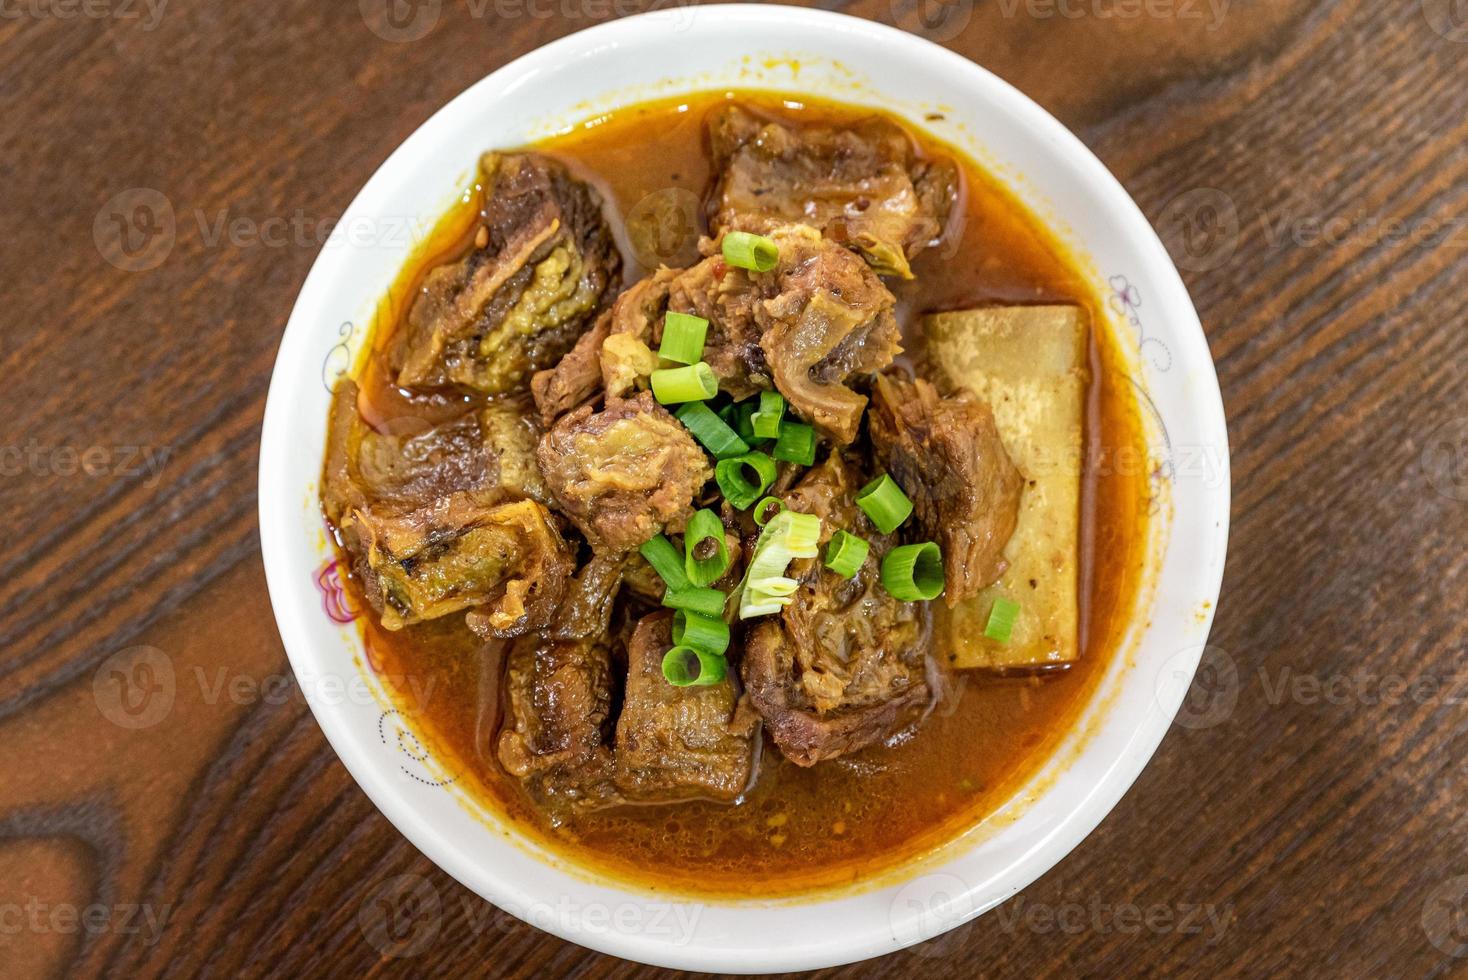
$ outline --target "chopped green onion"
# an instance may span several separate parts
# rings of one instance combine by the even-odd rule
[[[651,376],[651,385],[656,400],[663,405],[703,401],[713,397],[718,391],[718,382],[707,362],[700,361],[694,364],[684,367],[655,370]]]
[[[722,238],[721,249],[723,257],[729,265],[743,269],[760,272],[767,272],[774,268],[778,261],[779,253],[777,245],[768,238],[747,232],[731,231]]]
[[[781,423],[785,410],[785,401],[780,393],[773,391],[763,391],[760,396],[760,408],[752,417],[752,428],[754,436],[761,439],[778,439],[781,429]]]
[[[727,662],[723,656],[698,650],[688,646],[675,646],[665,653],[662,663],[662,672],[668,682],[676,687],[695,686],[710,686],[721,682],[727,674]]]
[[[672,638],[675,645],[691,647],[706,653],[722,655],[728,648],[730,641],[730,629],[727,623],[722,619],[680,609],[675,612],[672,627]]]
[[[942,593],[945,583],[940,550],[936,543],[924,542],[895,548],[883,558],[880,571],[882,584],[889,594],[903,602],[932,600]]]
[[[755,507],[752,514],[753,519],[757,526],[764,527],[776,514],[785,509],[785,502],[778,497],[768,496],[760,500]],[[777,510],[772,512],[768,509],[772,504],[778,506]]]
[[[730,562],[725,535],[725,529],[717,514],[709,509],[700,509],[693,514],[688,523],[685,533],[685,555],[684,566],[688,580],[696,587],[706,587],[719,579],[729,567]],[[713,542],[713,553],[704,559],[696,556],[707,547],[705,542]]]
[[[757,407],[753,400],[748,400],[737,405],[734,425],[741,438],[751,445],[759,441],[759,437],[754,433],[753,419],[757,412]]]
[[[685,589],[691,585],[684,568],[684,560],[675,547],[664,535],[659,534],[639,547],[639,551],[663,580],[668,590]]]
[[[694,365],[701,359],[709,324],[707,320],[693,315],[669,311],[665,317],[661,344],[658,353],[661,358],[683,364]]]
[[[810,425],[786,420],[780,423],[778,439],[772,453],[776,459],[795,463],[806,466],[812,466],[815,460],[816,440],[814,430]]]
[[[681,407],[676,414],[679,420],[706,449],[718,459],[725,459],[749,452],[749,445],[712,410],[703,402],[692,402]]]
[[[732,506],[739,510],[747,510],[774,481],[777,475],[776,463],[764,452],[752,451],[733,457],[720,460],[715,467],[715,477],[721,491]],[[747,474],[752,474],[758,482],[752,482]]]
[[[666,590],[662,603],[665,607],[690,611],[711,617],[722,617],[727,597],[723,592],[710,588],[695,587],[691,586],[680,589],[670,588]]]
[[[1019,603],[1004,597],[997,597],[994,602],[984,632],[985,636],[1002,644],[1008,644],[1021,607]]]
[[[890,476],[884,473],[864,486],[857,494],[856,502],[881,532],[885,534],[890,533],[906,521],[913,511],[913,503]]]
[[[870,547],[867,541],[844,530],[836,530],[827,545],[825,557],[825,566],[835,573],[845,578],[852,578],[865,562]]]
[[[819,516],[783,510],[767,523],[757,542],[744,579],[739,605],[739,616],[743,619],[779,612],[789,603],[799,583],[785,575],[789,562],[797,558],[813,558],[817,556],[821,525]]]

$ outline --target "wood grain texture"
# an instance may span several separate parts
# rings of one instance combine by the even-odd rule
[[[0,621],[0,975],[325,975],[652,976],[655,972],[565,944],[482,903],[420,856],[374,809],[334,757],[293,685],[265,595],[254,517],[258,432],[269,373],[282,326],[321,239],[264,229],[270,219],[309,226],[337,215],[390,151],[440,105],[479,77],[545,42],[603,19],[593,0],[533,7],[563,16],[481,16],[454,0],[421,40],[392,44],[371,31],[372,3],[108,3],[101,18],[42,3],[7,4],[0,20],[0,248],[4,558]],[[1187,3],[863,0],[836,8],[925,33],[1015,82],[1076,130],[1132,192],[1182,266],[1216,357],[1231,427],[1235,502],[1230,561],[1210,653],[1185,715],[1123,802],[1075,853],[1001,909],[928,944],[830,976],[1240,975],[1433,976],[1468,972],[1451,951],[1468,933],[1468,823],[1464,810],[1468,583],[1468,15],[1451,0],[1245,0]],[[175,215],[172,245],[142,272],[106,261],[107,215],[146,188],[163,195]],[[119,725],[99,676],[161,684],[165,663],[174,677],[171,711],[144,728]],[[215,233],[221,217],[251,221],[270,238]],[[95,930],[68,918],[97,906]]]

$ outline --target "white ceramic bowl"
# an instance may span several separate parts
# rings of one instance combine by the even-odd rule
[[[541,48],[485,78],[442,109],[396,150],[360,192],[310,272],[285,331],[270,389],[262,440],[259,489],[261,540],[272,603],[290,660],[323,730],[352,775],[397,828],[444,870],[494,904],[568,940],[635,961],[696,970],[745,972],[815,968],[877,956],[932,937],[1010,898],[1078,845],[1127,790],[1167,731],[1190,683],[1206,639],[1224,565],[1229,507],[1227,435],[1216,378],[1196,312],[1162,245],[1126,192],[1083,145],[1048,114],[1000,79],[949,51],[898,30],[832,13],[762,5],[682,8],[605,23]],[[526,841],[466,799],[377,685],[341,597],[316,501],[330,386],[358,350],[374,306],[411,251],[414,229],[430,227],[466,183],[482,149],[526,143],[612,107],[653,97],[721,87],[773,89],[884,107],[971,153],[1004,180],[1082,258],[1130,351],[1133,378],[1143,392],[1155,461],[1154,584],[1134,616],[1134,644],[1113,662],[1070,740],[999,812],[941,851],[859,890],[792,901],[684,902],[597,878]],[[944,121],[922,122],[934,110]]]

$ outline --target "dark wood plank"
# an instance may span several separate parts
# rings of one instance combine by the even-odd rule
[[[279,242],[214,232],[221,220],[317,222],[338,215],[375,166],[441,103],[487,72],[549,40],[596,22],[598,6],[578,0],[559,16],[482,19],[452,2],[424,38],[397,45],[371,32],[358,4],[166,4],[158,18],[118,0],[143,18],[62,16],[42,4],[0,22],[0,214],[6,218],[0,356],[7,377],[2,447],[26,466],[0,478],[7,573],[0,582],[0,963],[6,976],[428,974],[640,976],[658,973],[564,944],[482,903],[418,855],[373,808],[335,759],[293,687],[265,596],[254,519],[257,432],[279,331],[321,242],[311,232]],[[1256,975],[1432,976],[1464,971],[1449,951],[1468,907],[1463,704],[1468,425],[1468,28],[1450,0],[1271,0],[1161,4],[862,0],[837,8],[925,33],[1015,82],[1076,129],[1135,195],[1182,266],[1219,365],[1234,452],[1235,533],[1208,666],[1190,704],[1233,694],[1234,708],[1175,729],[1117,811],[1063,863],[1002,909],[925,946],[831,976]],[[173,670],[177,689],[166,718],[136,731],[109,722],[92,686],[99,667],[127,651]],[[174,229],[136,260],[107,261],[108,215],[137,200],[144,188],[168,201]],[[212,695],[222,665],[227,677],[270,682],[271,697]],[[95,936],[67,924],[65,909],[95,905],[108,917]],[[1416,233],[1404,241],[1381,232],[1387,221]],[[90,475],[67,453],[92,449]]]

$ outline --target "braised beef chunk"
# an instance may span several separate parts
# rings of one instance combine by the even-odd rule
[[[867,266],[848,251],[831,245],[806,226],[786,226],[769,232],[780,251],[779,265],[772,273],[755,275],[758,279],[774,278],[774,285],[756,313],[763,330],[760,343],[777,387],[800,416],[811,422],[822,435],[843,446],[855,440],[868,399],[852,390],[850,382],[888,367],[901,349],[893,296]]]
[[[506,719],[497,743],[497,756],[506,770],[517,777],[557,825],[574,812],[614,805],[622,801],[612,781],[614,759],[609,745],[613,704],[612,611],[621,573],[622,561],[596,557],[572,580],[548,630],[518,638],[509,649],[503,681],[508,694]]]
[[[527,497],[547,506],[553,505],[553,499],[540,473],[535,454],[543,430],[522,400],[496,400],[480,410],[477,416],[483,445],[491,460],[489,484],[514,497]]]
[[[719,381],[720,389],[737,399],[743,399],[761,390],[773,387],[773,380],[760,341],[764,327],[759,316],[761,304],[773,294],[777,286],[773,276],[764,276],[729,266],[720,255],[715,254],[677,275],[669,284],[668,309],[701,317],[709,321],[703,357]]]
[[[559,416],[592,400],[602,388],[601,357],[602,344],[610,333],[611,311],[607,310],[598,318],[593,328],[581,336],[571,350],[552,368],[537,372],[532,379],[532,393],[543,423],[548,426]]]
[[[484,188],[483,225],[475,247],[461,260],[429,272],[393,353],[399,384],[406,387],[436,387],[457,384],[489,394],[505,393],[523,385],[534,372],[554,366],[602,310],[620,270],[620,257],[603,216],[601,199],[593,189],[572,177],[562,164],[538,154],[488,154],[481,159],[481,181]]]
[[[661,666],[665,654],[671,647],[671,612],[659,612],[640,620],[629,644],[626,695],[616,729],[616,785],[628,800],[640,802],[673,802],[700,797],[729,802],[738,798],[749,784],[754,770],[759,725],[757,715],[741,697],[732,672],[715,685],[675,687],[664,678]]]
[[[804,767],[886,741],[910,729],[925,716],[937,693],[927,652],[928,619],[921,604],[897,602],[880,585],[880,560],[896,543],[894,535],[881,535],[854,503],[860,474],[837,452],[811,472],[785,498],[790,509],[822,517],[822,545],[836,528],[845,528],[872,543],[868,558],[853,578],[846,579],[824,568],[818,558],[793,561],[789,574],[800,583],[793,600],[778,618],[761,620],[747,635],[742,671],[752,701],[783,754]]]
[[[342,530],[358,559],[356,569],[364,578],[368,598],[379,611],[383,627],[392,630],[473,607],[485,606],[483,622],[490,633],[507,636],[545,625],[558,604],[572,566],[571,555],[547,509],[532,500],[487,504],[487,495],[461,491],[441,498],[428,506],[400,513],[379,509],[359,509],[343,521]]]
[[[924,534],[940,543],[944,557],[947,604],[951,607],[997,580],[1006,568],[1003,552],[1017,524],[1023,479],[1006,453],[989,407],[967,389],[943,399],[929,382],[885,376],[878,379],[869,423],[876,458],[911,497]]]
[[[664,529],[681,530],[693,510],[693,498],[713,476],[707,457],[683,425],[645,392],[632,399],[612,401],[598,414],[588,405],[562,418],[542,439],[537,453],[540,469],[562,512],[583,532],[598,552],[618,553],[633,550]]]
[[[939,239],[955,196],[956,172],[951,164],[916,161],[909,137],[897,125],[876,116],[848,126],[809,125],[764,119],[739,106],[727,106],[712,119],[710,130],[715,169],[719,176],[712,227],[723,231],[737,218],[754,218],[768,225],[795,222],[813,225],[827,238],[859,251],[878,273],[912,277],[909,260]]]
[[[479,423],[471,412],[435,425],[421,418],[404,416],[393,419],[386,427],[391,431],[379,432],[364,423],[358,411],[359,386],[346,379],[334,390],[323,491],[323,505],[328,517],[338,524],[354,510],[373,504],[386,504],[398,509],[417,508],[454,492],[487,489],[495,484],[495,455],[482,438]]]

